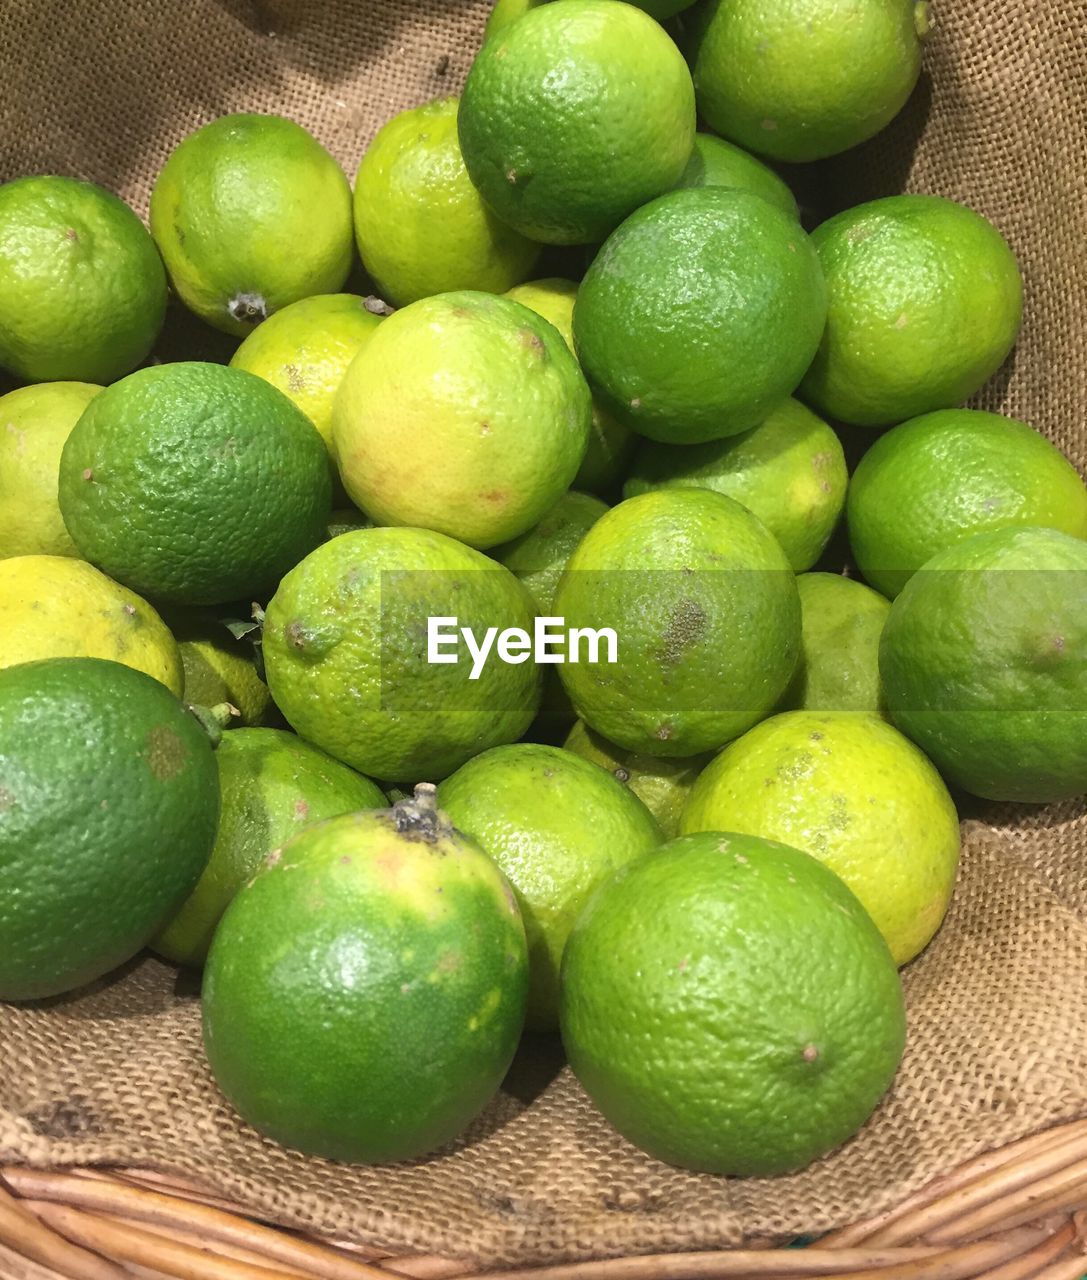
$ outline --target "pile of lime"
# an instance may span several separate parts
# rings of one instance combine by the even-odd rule
[[[177,141],[150,193],[149,227],[113,193],[66,177],[30,176],[0,185],[0,366],[15,382],[0,411],[0,999],[24,1002],[78,989],[147,948],[203,975],[204,1042],[215,1078],[243,1118],[283,1145],[342,1161],[419,1158],[456,1139],[498,1089],[524,1031],[556,1033],[590,1098],[622,1134],[665,1162],[720,1174],[769,1176],[805,1167],[862,1128],[895,1079],[907,1027],[900,966],[925,962],[954,899],[962,796],[1040,804],[1087,792],[1087,486],[1040,427],[964,406],[1005,362],[1019,334],[1024,292],[1014,253],[994,224],[939,194],[889,195],[821,220],[799,209],[780,162],[820,161],[874,136],[902,109],[920,75],[927,3],[817,0],[498,0],[462,94],[404,110],[373,137],[351,185],[337,158],[299,124],[274,115],[230,114]],[[237,345],[229,364],[155,358],[169,294]],[[840,428],[872,443],[850,476]]]

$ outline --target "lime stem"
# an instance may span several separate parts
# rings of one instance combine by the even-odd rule
[[[446,815],[437,808],[435,783],[422,782],[415,786],[413,797],[400,800],[391,808],[392,820],[398,833],[412,840],[420,840],[433,845],[451,833],[452,827]]]
[[[232,704],[224,702],[209,708],[189,703],[187,709],[202,726],[210,739],[213,747],[218,747],[222,737],[222,732],[238,720],[241,715],[240,710]]]
[[[932,8],[930,0],[917,0],[914,12],[915,28],[920,39],[924,40],[931,32],[933,27]]]

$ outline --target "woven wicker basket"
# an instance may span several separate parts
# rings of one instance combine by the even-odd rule
[[[1087,809],[1082,802],[1047,812],[980,808],[968,817],[961,889],[941,936],[906,973],[911,1047],[892,1098],[858,1141],[808,1174],[755,1185],[700,1181],[654,1165],[616,1141],[567,1077],[527,1101],[505,1098],[487,1128],[428,1168],[351,1172],[291,1157],[241,1130],[205,1077],[193,1000],[147,962],[104,990],[44,1009],[0,1009],[0,1164],[0,1280],[119,1280],[131,1276],[239,1280],[536,1276],[562,1280],[853,1275],[897,1280],[1041,1277],[1076,1280],[1087,1268]],[[351,171],[376,128],[397,110],[459,88],[478,39],[488,0],[175,0],[166,19],[152,0],[1,0],[0,181],[29,172],[66,172],[110,185],[145,213],[149,185],[169,146],[198,124],[228,109],[280,110],[308,125]],[[1075,0],[938,0],[926,74],[910,108],[885,135],[847,157],[792,174],[804,205],[815,214],[901,189],[933,191],[966,201],[998,222],[1020,256],[1027,282],[1027,325],[1015,359],[976,402],[1033,422],[1087,468],[1087,2]],[[224,358],[230,352],[198,348],[181,325],[162,358]]]

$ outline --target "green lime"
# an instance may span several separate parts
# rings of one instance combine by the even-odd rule
[[[829,573],[806,573],[797,577],[802,613],[801,657],[796,674],[780,708],[816,711],[861,711],[884,715],[884,704],[878,664],[879,643],[891,605],[885,598],[862,583]]]
[[[1013,527],[979,534],[937,553],[907,584],[895,601],[881,641],[880,666],[888,708],[896,724],[922,747],[952,783],[988,799],[1040,803],[1076,797],[1087,791],[1087,666],[1082,659],[1087,640],[1087,543],[1056,530]]]
[[[306,297],[283,308],[258,325],[236,350],[229,364],[260,376],[284,393],[311,420],[331,453],[333,401],[349,365],[372,336],[382,318],[365,299],[348,293]]]
[[[273,729],[243,728],[224,734],[216,753],[222,801],[218,832],[211,857],[195,889],[177,913],[151,943],[153,949],[174,963],[202,967],[219,920],[239,890],[259,869],[265,858],[303,828],[352,811],[387,807],[383,793],[370,781],[289,733]]]
[[[400,113],[382,127],[362,159],[355,185],[354,204],[355,233],[363,264],[384,298],[398,307],[436,294],[465,289],[501,293],[528,276],[540,252],[539,246],[500,221],[483,202],[465,170],[457,135],[458,98],[448,97]]]
[[[605,768],[637,796],[656,819],[665,838],[670,839],[678,834],[680,815],[694,782],[711,757],[707,755],[676,759],[666,759],[628,751],[607,740],[592,730],[582,720],[576,720],[562,746],[568,751]]]
[[[569,558],[586,533],[608,510],[606,504],[594,497],[570,490],[560,498],[539,524],[520,537],[494,551],[494,558],[513,572],[526,585],[538,614],[549,616],[552,612],[556,589]]]
[[[767,165],[741,148],[711,134],[701,132],[696,134],[694,148],[678,186],[682,188],[713,186],[744,190],[760,196],[794,219],[800,217],[796,200],[786,182]]]
[[[775,539],[756,518],[733,500],[705,489],[665,489],[627,500],[604,515],[585,536],[573,554],[556,593],[554,611],[570,627],[615,633],[615,662],[585,660],[568,661],[558,669],[578,715],[603,736],[633,752],[684,758],[719,747],[770,713],[793,676],[800,644],[800,608],[794,573]]]
[[[590,422],[590,395],[576,361],[555,329],[535,313],[513,301],[483,293],[458,292],[419,301],[389,317],[349,369],[336,401],[333,435],[342,478],[350,498],[378,524],[431,528],[482,550],[507,541],[534,527],[572,482],[585,454]]]
[[[76,382],[61,382],[22,387],[0,397],[0,559],[10,556],[37,555],[79,556],[60,515],[57,493],[60,458],[64,442],[88,403],[102,388],[96,385]]]
[[[30,382],[62,380],[107,383],[131,371],[146,358],[162,326],[166,304],[166,277],[157,251],[141,221],[123,201],[99,186],[62,177],[25,177],[0,185],[0,366]]]
[[[785,161],[810,161],[840,153],[870,138],[887,126],[905,105],[921,73],[922,37],[927,31],[928,0],[808,0],[707,0],[692,63],[700,113],[714,130],[749,150]]]
[[[589,1095],[622,1135],[652,1155],[681,1167],[737,1176],[767,1176],[797,1170],[841,1144],[862,1126],[893,1079],[903,1051],[906,1028],[901,984],[884,941],[849,888],[819,862],[793,848],[745,835],[706,833],[678,839],[620,871],[595,894],[568,941],[563,968],[562,1033],[570,1064]]]
[[[627,427],[606,411],[593,396],[592,419],[587,450],[572,484],[573,488],[589,493],[608,495],[616,488],[632,455],[636,439]],[[507,296],[536,312],[550,322],[562,335],[570,349],[574,351],[573,314],[578,287],[575,282],[559,278],[548,278],[523,284],[508,291]]]
[[[828,287],[829,311],[823,339],[800,393],[829,416],[860,426],[882,426],[957,405],[975,393],[1002,364],[1016,342],[1022,315],[1022,283],[1015,257],[995,226],[966,206],[936,196],[902,195],[873,201],[835,216],[812,233]]]
[[[310,133],[292,121],[276,115],[242,113],[222,116],[187,136],[171,153],[151,190],[150,225],[174,287],[186,305],[209,324],[228,333],[243,335],[272,313],[301,298],[340,291],[348,275],[353,255],[350,185],[338,164]]]
[[[239,712],[237,723],[243,726],[262,725],[272,710],[271,694],[257,671],[253,638],[247,634],[236,639],[228,628],[227,623],[212,610],[189,610],[167,612],[167,621],[178,644],[184,671],[183,701],[208,709],[227,702]]]
[[[455,831],[429,798],[328,820],[293,837],[234,899],[215,937],[204,978],[204,1042],[216,1081],[247,1121],[267,1136],[308,1153],[354,1162],[388,1162],[420,1156],[451,1140],[477,1115],[501,1082],[515,1051],[522,1026],[528,971],[524,933],[515,900],[499,871],[475,844]]]
[[[261,595],[323,538],[331,503],[327,455],[314,426],[283,394],[255,375],[218,365],[192,362],[145,368],[104,391],[93,400],[64,444],[60,472],[60,507],[69,531],[81,553],[116,579],[153,598],[180,604],[214,604]]]
[[[796,388],[818,346],[826,314],[824,286],[815,250],[796,220],[751,192],[715,187],[675,191],[639,209],[609,238],[589,269],[579,291],[573,320],[578,354],[591,386],[609,410],[641,434],[667,443],[692,444],[737,434],[759,425]]]
[[[37,555],[0,559],[0,615],[4,620],[4,636],[0,656],[0,668],[43,659],[76,657],[106,659],[129,666],[159,681],[179,696],[183,687],[182,661],[177,644],[158,613],[145,600],[110,579],[86,562],[68,557]]]
[[[528,942],[530,977],[527,1019],[535,1029],[552,1029],[558,1026],[559,968],[567,937],[592,890],[616,869],[661,844],[662,836],[658,824],[638,797],[600,767],[555,746],[523,743],[497,747],[470,760],[438,787],[438,802],[456,828],[475,841],[509,879],[519,903]]]
[[[486,41],[469,74],[460,105],[459,136],[467,171],[486,202],[503,221],[533,239],[556,244],[599,242],[634,209],[675,186],[689,159],[695,131],[694,89],[683,56],[660,26],[639,9],[610,0],[559,0],[530,10]]]
[[[419,529],[377,528],[340,535],[317,549],[285,577],[266,611],[263,644],[266,674],[275,701],[297,733],[368,776],[400,782],[443,778],[481,750],[518,739],[532,722],[539,700],[539,670],[532,662],[506,663],[493,654],[477,668],[464,642],[455,643],[463,628],[470,628],[478,647],[490,628],[533,630],[533,608],[527,591],[508,570],[479,553],[439,533]],[[443,628],[455,644],[433,645],[440,662],[428,662],[430,619],[457,619]]]
[[[711,488],[738,501],[760,519],[780,543],[795,571],[807,570],[819,559],[837,524],[845,502],[848,474],[842,446],[832,429],[798,401],[787,399],[760,426],[736,436],[699,445],[675,446],[644,440],[622,491],[627,498],[667,487]]]
[[[1087,540],[1087,486],[1071,463],[1046,438],[1025,423],[978,410],[956,409],[931,413],[898,426],[879,438],[862,458],[850,485],[848,504],[850,540],[856,563],[867,580],[891,599],[901,591],[912,575],[938,552],[977,533],[1012,526],[1032,526],[1056,529]]]
[[[954,886],[960,846],[959,825],[954,804],[934,767],[911,742],[885,721],[867,713],[794,711],[775,716],[727,747],[699,776],[681,818],[682,832],[732,831],[788,842],[824,862],[856,894],[883,935],[897,964],[909,962],[928,944],[944,918]]]
[[[191,892],[205,866],[214,840],[220,800],[212,744],[200,724],[159,681],[119,663],[89,658],[58,658],[0,669],[0,932],[6,942],[0,955],[0,999],[23,1000],[59,994],[97,978],[133,956]]]

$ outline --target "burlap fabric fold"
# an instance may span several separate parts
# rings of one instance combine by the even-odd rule
[[[895,1087],[864,1132],[837,1154],[789,1179],[738,1181],[686,1174],[648,1160],[609,1131],[546,1045],[523,1056],[507,1087],[461,1145],[428,1161],[387,1169],[346,1168],[289,1154],[242,1126],[219,1098],[202,1059],[195,992],[174,971],[147,958],[77,997],[0,1010],[0,1159],[40,1166],[102,1161],[184,1173],[280,1221],[360,1239],[496,1262],[526,1262],[729,1245],[751,1237],[814,1233],[879,1210],[964,1158],[1061,1120],[1087,1114],[1087,807],[1077,802],[1046,811],[978,806],[964,825],[966,844],[956,903],[937,941],[907,972],[910,1044]],[[68,173],[108,184],[144,212],[150,182],[172,143],[217,113],[243,108],[283,112],[314,130],[351,173],[379,123],[406,105],[458,90],[485,17],[484,0],[36,0],[5,0],[0,7],[0,180],[35,171]],[[979,405],[1023,416],[1059,443],[1082,469],[1087,461],[1087,8],[1082,0],[938,0],[925,78],[905,116],[882,137],[854,154],[795,175],[813,214],[898,190],[933,191],[966,201],[1000,225],[1020,257],[1028,287],[1027,324],[1013,363],[979,398]]]

